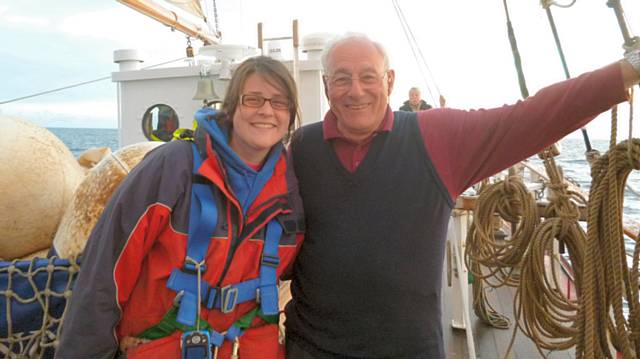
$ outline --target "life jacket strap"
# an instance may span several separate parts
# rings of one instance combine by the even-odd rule
[[[267,225],[263,250],[260,268],[259,287],[256,293],[258,296],[257,300],[264,315],[277,315],[279,311],[277,279],[277,268],[280,262],[278,251],[279,240],[283,232],[283,228],[275,217]]]
[[[265,237],[261,259],[259,278],[253,279],[219,288],[210,286],[206,281],[198,279],[206,269],[204,258],[207,252],[210,240],[217,225],[218,215],[216,204],[209,184],[193,182],[192,187],[187,254],[183,268],[174,268],[167,281],[167,287],[182,294],[176,319],[182,325],[190,327],[195,326],[199,311],[198,302],[210,309],[218,309],[225,314],[234,311],[237,304],[254,300],[258,302],[262,315],[269,316],[278,314],[277,268],[280,262],[278,251],[279,241],[284,229],[276,218],[272,218],[266,227]],[[203,162],[196,145],[192,142],[192,149],[194,160],[193,172],[195,176]]]
[[[266,316],[260,313],[259,309],[256,308],[244,315],[239,319],[225,332],[218,332],[212,329],[208,322],[200,318],[199,326],[201,330],[208,330],[211,336],[211,341],[214,346],[221,346],[225,338],[232,341],[241,336],[245,330],[249,328],[255,317],[257,316],[267,323],[274,324],[278,324],[278,316]],[[174,305],[170,309],[163,317],[159,323],[139,334],[135,336],[144,339],[154,340],[169,336],[177,330],[184,332],[196,330],[195,326],[191,327],[181,324],[177,321],[178,309],[178,305]]]

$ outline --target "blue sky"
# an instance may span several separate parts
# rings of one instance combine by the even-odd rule
[[[504,11],[501,0],[397,0],[428,63],[428,70],[415,61],[390,0],[312,1],[277,0],[271,1],[247,0],[217,0],[223,42],[255,45],[257,21],[265,22],[265,36],[285,36],[289,30],[291,19],[299,18],[302,35],[315,32],[342,33],[346,31],[364,32],[383,43],[391,55],[391,66],[396,70],[397,78],[391,104],[395,109],[405,100],[409,87],[416,86],[423,88],[423,97],[430,103],[429,89],[437,96],[438,89],[446,97],[450,106],[462,108],[494,107],[519,100],[520,94],[506,33]],[[113,49],[138,48],[148,53],[145,66],[184,56],[185,37],[113,0],[60,0],[53,6],[43,6],[42,0],[5,0],[0,3],[0,79],[0,102],[38,92],[110,75],[117,67],[112,61]],[[572,76],[620,59],[622,38],[612,10],[606,6],[606,0],[578,0],[571,9],[552,7]],[[117,127],[116,86],[109,80],[79,88],[0,106],[0,114],[20,116],[45,126],[64,127]],[[544,11],[537,0],[511,0],[509,4],[530,93],[565,78]],[[640,35],[640,0],[622,0],[633,33]],[[593,137],[607,138],[610,126],[609,115],[603,115],[588,127]],[[620,126],[620,136],[626,136],[626,124]],[[426,74],[426,82],[420,70]]]
[[[0,102],[77,83],[109,76],[117,67],[112,61],[113,49],[136,47],[143,43],[163,45],[154,36],[161,33],[166,45],[184,41],[183,37],[163,26],[114,1],[91,1],[65,0],[57,2],[55,8],[42,5],[42,1],[26,0],[11,0],[0,2],[0,55],[2,62],[0,73],[3,84],[0,88]],[[1,114],[16,115],[46,126],[61,127],[117,127],[116,86],[108,79],[99,82],[53,94],[49,94],[0,106]],[[175,51],[175,58],[183,55]]]

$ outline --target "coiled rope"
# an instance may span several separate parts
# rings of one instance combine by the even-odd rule
[[[623,195],[626,181],[631,171],[640,169],[640,139],[631,138],[616,145],[617,110],[614,106],[612,113],[612,124],[610,150],[595,162],[591,172],[592,182],[588,211],[587,249],[585,258],[582,303],[578,325],[579,332],[576,353],[576,358],[613,358],[612,346],[622,353],[623,358],[637,358],[640,347],[640,305],[638,301],[638,269],[639,247],[635,246],[631,269],[628,265],[624,242],[622,218]],[[629,304],[629,318],[624,317],[623,306],[625,301]],[[631,122],[633,110],[629,112]]]
[[[486,298],[484,284],[494,288],[506,285],[513,286],[517,285],[516,271],[519,267],[534,229],[539,220],[536,211],[536,201],[518,177],[507,177],[504,181],[498,182],[483,188],[480,193],[474,213],[474,219],[468,232],[466,241],[465,260],[467,267],[474,276],[473,288],[474,298],[474,310],[477,316],[490,326],[505,329],[510,325],[508,318],[494,310]],[[495,229],[494,218],[495,213],[508,222],[519,224],[509,240],[496,240],[494,233]],[[483,268],[489,271],[483,274]]]
[[[476,278],[493,279],[490,286],[497,287],[516,284],[511,278],[514,269],[518,267],[522,259],[529,240],[538,221],[535,200],[526,187],[518,177],[508,177],[503,181],[497,182],[483,189],[478,199],[473,222],[468,234],[466,257],[467,265],[471,268],[471,260],[489,269],[489,273],[473,273]],[[506,221],[512,223],[523,222],[516,229],[509,240],[495,240],[494,213],[498,213]]]
[[[518,199],[510,198],[509,194],[515,191],[510,187],[519,182],[509,177],[504,183],[498,183],[487,189],[489,193],[482,193],[478,199],[473,222],[467,238],[467,249],[465,255],[468,267],[478,280],[474,283],[474,308],[477,315],[488,324],[500,328],[508,328],[508,320],[503,315],[496,313],[488,302],[483,289],[484,284],[495,287],[507,284],[518,286],[514,303],[514,312],[518,321],[507,355],[513,343],[518,327],[537,344],[538,348],[563,349],[573,346],[575,331],[568,328],[566,321],[572,321],[576,314],[576,303],[569,300],[562,292],[556,272],[557,264],[552,260],[551,280],[546,274],[545,256],[550,253],[556,237],[568,245],[572,260],[582,262],[582,251],[585,235],[578,222],[580,213],[575,202],[584,204],[585,199],[577,193],[567,189],[549,149],[540,154],[545,160],[545,166],[551,180],[549,187],[556,195],[548,206],[546,216],[554,217],[537,229],[539,221],[535,200],[520,181]],[[503,0],[508,32],[523,98],[529,97],[506,0]],[[514,226],[520,222],[512,238],[502,243],[495,242],[491,217],[497,212]],[[512,201],[519,202],[522,207],[520,213],[507,211],[512,209]],[[513,269],[520,269],[520,278],[513,275]],[[488,268],[489,274],[482,274],[482,267]],[[493,284],[489,276],[495,276],[498,282]],[[497,205],[504,202],[508,205]]]
[[[579,223],[580,215],[579,205],[585,205],[587,200],[579,193],[569,190],[554,159],[555,153],[552,146],[538,155],[543,159],[549,179],[548,187],[551,193],[550,202],[545,211],[545,220],[537,226],[522,261],[519,285],[514,300],[514,312],[520,330],[533,341],[542,356],[547,357],[540,349],[557,350],[565,350],[575,346],[577,331],[574,324],[577,320],[577,314],[579,307],[580,287],[586,234]],[[565,292],[557,274],[562,271],[554,257],[555,252],[554,248],[556,241],[565,245],[571,261],[576,288],[577,298],[570,299],[570,294]],[[513,336],[505,357],[507,356],[513,345],[518,328],[514,328]]]

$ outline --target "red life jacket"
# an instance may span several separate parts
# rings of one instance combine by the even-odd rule
[[[228,301],[210,300],[211,294],[225,287],[259,278],[261,263],[264,256],[265,234],[268,230],[267,224],[272,220],[280,222],[283,232],[276,250],[280,263],[272,263],[278,277],[289,267],[302,240],[294,215],[285,198],[289,191],[285,179],[286,157],[283,153],[277,164],[272,177],[267,183],[244,218],[238,202],[225,184],[222,166],[208,144],[208,157],[196,172],[210,183],[207,187],[213,187],[210,200],[218,207],[218,223],[214,225],[213,236],[203,257],[207,267],[202,274],[202,285],[210,290],[202,298],[201,317],[205,319],[214,331],[224,334],[240,317],[257,307],[254,299],[231,305]],[[118,337],[135,336],[144,330],[156,324],[169,309],[176,292],[167,288],[167,281],[174,277],[180,277],[187,256],[188,238],[184,233],[177,233],[169,226],[161,231],[156,241],[159,245],[152,246],[144,256],[148,264],[142,268],[139,279],[123,306],[123,317],[117,329]],[[239,338],[239,353],[241,357],[282,358],[284,352],[278,343],[278,326],[266,323],[257,316]],[[127,358],[180,358],[180,331],[169,336],[152,341],[127,351]],[[232,342],[225,340],[218,350],[218,359],[231,356]],[[152,208],[150,222],[154,224],[154,218],[169,215],[161,208]],[[126,261],[118,261],[115,274],[126,272]],[[231,243],[234,235],[239,243],[232,254]]]

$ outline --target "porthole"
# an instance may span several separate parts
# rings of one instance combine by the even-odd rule
[[[179,119],[177,113],[171,106],[163,104],[156,104],[147,109],[144,114],[142,120],[142,128],[145,136],[148,140],[168,142],[173,138],[174,131],[179,128]]]

